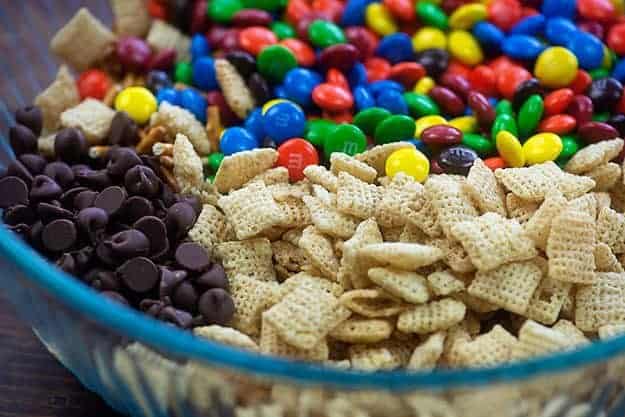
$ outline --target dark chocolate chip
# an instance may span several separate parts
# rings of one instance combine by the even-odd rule
[[[139,303],[139,307],[141,311],[153,317],[157,317],[161,310],[167,306],[166,302],[160,300],[144,299]]]
[[[160,190],[161,182],[157,175],[156,175],[152,169],[146,166],[135,166],[126,173],[124,181],[127,191],[132,195],[140,195],[148,198],[152,198],[158,195]]]
[[[225,272],[223,266],[217,263],[212,263],[208,270],[196,278],[195,283],[207,289],[216,288],[221,288],[229,292],[229,282]]]
[[[205,249],[197,243],[187,242],[179,245],[175,252],[175,258],[177,263],[182,267],[190,271],[197,272],[201,272],[205,270],[210,266],[211,262]]]
[[[28,240],[29,238],[30,233],[31,229],[31,226],[23,223],[19,223],[21,224],[11,225],[7,226],[8,230],[9,230],[15,233],[20,238],[24,240]]]
[[[112,300],[124,305],[129,305],[129,303],[124,296],[117,292],[113,291],[104,291],[100,294]]]
[[[77,239],[77,231],[73,222],[66,219],[57,219],[44,226],[42,233],[42,241],[45,248],[50,251],[55,252],[59,252],[67,250],[73,246]]]
[[[134,223],[133,228],[142,232],[148,239],[150,243],[150,253],[154,256],[160,256],[169,249],[169,244],[166,231],[165,223],[160,219],[154,216],[145,216]]]
[[[226,325],[231,320],[235,310],[233,299],[227,292],[220,288],[215,288],[207,291],[203,294],[201,296],[198,303],[198,309],[208,324]]]
[[[27,168],[29,172],[33,175],[38,175],[42,173],[47,163],[46,159],[42,156],[37,154],[22,154],[18,158],[25,168]]]
[[[59,198],[59,200],[63,206],[68,209],[73,210],[74,208],[74,202],[77,195],[84,191],[89,189],[85,187],[74,187],[64,192]]]
[[[75,175],[73,171],[69,165],[63,162],[58,161],[52,162],[47,165],[42,173],[56,181],[61,187],[66,188],[70,186],[75,180]]]
[[[127,261],[116,270],[117,274],[127,287],[133,291],[139,293],[147,292],[155,286],[159,278],[159,270],[155,264],[150,259],[143,257],[137,257]]]
[[[106,265],[110,266],[117,265],[119,261],[115,254],[106,240],[102,240],[96,247],[96,255],[99,260]]]
[[[108,136],[110,145],[132,146],[139,140],[139,134],[138,127],[134,121],[124,112],[117,112],[112,120]]]
[[[27,185],[21,178],[13,176],[7,176],[0,180],[0,208],[7,208],[13,205],[20,204],[27,205],[29,201],[29,194]]]
[[[71,253],[64,253],[56,262],[57,267],[67,273],[72,275],[76,274],[76,264],[74,258]]]
[[[180,202],[171,206],[168,210],[165,221],[168,233],[171,239],[177,240],[185,236],[194,224],[196,219],[196,213],[193,207],[189,204],[185,202]]]
[[[188,328],[191,326],[193,318],[190,314],[184,311],[176,309],[170,306],[165,306],[159,313],[157,317],[159,319],[172,324],[178,327],[184,328]]]
[[[74,259],[76,271],[77,274],[82,274],[90,267],[93,262],[95,253],[95,249],[90,246],[86,246],[82,248],[72,252],[71,253]]]
[[[15,176],[24,180],[27,185],[30,186],[33,180],[33,176],[24,164],[17,160],[13,160],[9,164],[7,168],[7,175],[11,176]]]
[[[41,247],[42,245],[41,237],[43,229],[43,223],[40,221],[36,221],[31,227],[28,235],[28,239],[31,244],[35,247]]]
[[[4,222],[9,225],[13,225],[24,224],[30,225],[37,221],[37,217],[34,211],[31,207],[25,205],[20,204],[14,205],[5,209],[3,215]]]
[[[150,243],[147,237],[141,232],[134,229],[123,231],[115,234],[110,239],[106,241],[114,254],[126,258],[130,258],[140,256],[144,256],[149,253]]]
[[[132,223],[143,217],[148,216],[152,216],[154,213],[154,208],[152,202],[144,197],[138,196],[132,196],[126,200],[122,209],[125,222]]]
[[[85,172],[93,171],[91,170],[93,169],[89,166],[84,164],[74,164],[76,165],[72,165],[71,167],[75,175],[76,176]]]
[[[28,127],[18,124],[10,128],[9,133],[9,141],[14,153],[17,155],[21,155],[27,153],[31,153],[36,152],[37,148],[37,138],[33,132]]]
[[[181,197],[180,202],[184,202],[190,205],[194,210],[197,217],[201,213],[203,205],[201,201],[197,196],[188,195],[186,196]]]
[[[173,292],[172,297],[172,302],[176,307],[189,312],[194,313],[197,308],[197,303],[199,296],[196,290],[192,284],[188,281],[184,281],[177,286]]]
[[[74,213],[56,204],[44,202],[40,202],[42,203],[37,204],[37,214],[44,224],[48,224],[52,221],[59,219],[72,219]]]
[[[111,186],[114,183],[106,170],[84,170],[76,173],[76,178],[79,183],[84,186],[98,190],[102,190],[107,187]]]
[[[143,164],[140,158],[134,150],[130,148],[119,147],[113,149],[110,153],[107,168],[109,175],[116,177],[123,177],[132,167]]]
[[[94,244],[102,239],[106,227],[109,221],[109,217],[106,211],[100,208],[94,207],[90,207],[83,209],[77,214],[76,219],[77,224],[82,231],[87,235],[90,241]]]
[[[161,195],[162,202],[164,206],[165,209],[178,202],[177,196],[171,189],[168,185],[164,184],[163,183]]]
[[[252,55],[246,52],[242,51],[233,51],[226,54],[225,58],[236,68],[238,73],[244,78],[249,77],[256,69],[256,61]]]
[[[88,142],[80,130],[73,128],[67,128],[60,131],[56,136],[54,146],[56,156],[65,162],[72,163],[80,161],[87,153],[88,149]]]
[[[111,290],[116,291],[120,289],[120,285],[119,280],[116,274],[111,271],[103,270],[98,273],[94,279],[91,284],[93,287],[103,291]]]
[[[159,296],[162,300],[162,298],[170,296],[176,287],[187,278],[187,272],[183,270],[172,270],[163,266],[159,267],[160,271],[160,277]]]
[[[93,204],[98,194],[98,192],[87,189],[78,193],[75,197],[73,203],[75,209],[80,210],[89,207],[93,206]]]
[[[81,276],[80,279],[84,282],[90,285],[98,278],[98,274],[103,271],[107,271],[105,269],[98,267],[94,267]]]
[[[125,202],[127,196],[125,191],[122,187],[116,186],[110,186],[101,191],[96,198],[94,202],[95,207],[103,209],[110,216],[114,215],[120,211]]]
[[[46,201],[53,200],[59,198],[63,191],[59,184],[51,178],[45,175],[39,175],[34,178],[31,186],[30,195],[30,199],[34,201]]]
[[[41,134],[43,123],[43,116],[42,112],[40,108],[36,106],[28,106],[23,108],[19,109],[15,112],[15,118],[16,122],[29,128],[33,132],[35,136],[39,136]]]

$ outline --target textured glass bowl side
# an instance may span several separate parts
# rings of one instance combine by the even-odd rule
[[[291,415],[451,416],[536,415],[546,401],[560,394],[567,396],[574,402],[585,402],[596,387],[609,380],[621,387],[625,366],[617,354],[625,350],[625,340],[621,339],[582,351],[522,365],[481,371],[436,373],[431,375],[409,375],[399,372],[362,375],[250,355],[225,347],[199,342],[188,335],[101,299],[70,277],[49,269],[42,259],[3,229],[0,233],[0,290],[13,304],[22,318],[29,323],[51,352],[89,388],[95,391],[121,412],[138,416],[193,415],[231,416],[235,406],[264,409],[270,414],[272,401]],[[107,0],[77,1],[30,0],[26,2],[0,0],[0,63],[3,70],[0,81],[0,133],[4,134],[12,123],[11,111],[26,104],[54,78],[57,65],[46,49],[50,37],[81,5],[89,6],[93,13],[106,21],[111,18]],[[0,162],[13,158],[5,136],[0,141]],[[429,391],[415,387],[432,387]],[[462,384],[465,388],[449,388]]]

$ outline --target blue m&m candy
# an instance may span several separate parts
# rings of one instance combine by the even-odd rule
[[[377,51],[377,55],[387,60],[393,64],[406,61],[414,60],[414,53],[411,37],[401,31],[382,38],[378,45]]]
[[[565,18],[569,20],[573,20],[575,16],[576,12],[576,0],[544,0],[542,4],[541,11],[544,16],[548,18],[557,17],[561,17]]]
[[[579,30],[573,34],[566,46],[577,58],[580,67],[587,70],[591,70],[601,67],[604,56],[604,47],[600,40],[596,37],[586,32]]]
[[[393,114],[408,114],[408,108],[407,104],[404,99],[402,93],[396,90],[390,89],[384,91],[376,97],[376,105],[387,110]]]
[[[286,101],[282,101],[273,105],[266,110],[263,116],[263,125],[265,133],[279,145],[286,140],[291,138],[300,137],[304,134],[306,123],[306,117],[302,109],[294,103]]]
[[[193,84],[198,88],[205,91],[213,90],[217,88],[217,84],[214,61],[211,57],[205,56],[199,58],[193,62]]]
[[[517,34],[522,35],[538,36],[542,34],[545,30],[546,20],[544,16],[540,14],[537,14],[532,16],[527,17],[518,22],[510,31],[511,35]]]
[[[318,73],[308,69],[302,68],[294,68],[287,73],[283,81],[284,97],[295,102],[300,105],[306,107],[312,105],[312,97],[311,99],[312,90],[324,80],[322,78]]]
[[[505,37],[504,32],[492,23],[484,21],[474,24],[472,31],[473,36],[478,40],[483,49],[498,52]]]
[[[577,32],[577,28],[573,22],[565,18],[557,17],[556,18],[548,19],[545,28],[545,35],[550,44],[562,46],[567,44],[573,35]]]
[[[157,101],[159,104],[163,102],[167,102],[173,105],[180,105],[180,98],[178,90],[171,88],[161,88],[156,95]]]
[[[502,50],[508,57],[523,60],[532,60],[538,57],[545,48],[546,46],[535,37],[526,35],[513,35],[507,37],[502,44]]]
[[[206,123],[207,116],[206,111],[208,104],[206,99],[198,92],[194,90],[189,88],[181,91],[178,93],[179,99],[179,105],[184,108],[191,112],[197,119],[203,123]]]
[[[375,100],[370,92],[367,87],[362,86],[358,86],[353,89],[353,93],[355,106],[357,111],[359,111],[375,106]]]
[[[255,148],[259,147],[259,143],[256,138],[245,129],[240,127],[233,127],[225,129],[220,139],[220,149],[223,154],[227,156],[238,152],[255,149]]]
[[[192,61],[195,61],[200,58],[206,56],[210,55],[210,47],[207,41],[205,36],[201,34],[196,34],[192,37],[190,51],[191,53]]]
[[[261,108],[256,108],[248,115],[244,122],[244,128],[251,134],[260,142],[266,136],[263,125],[263,117]]]

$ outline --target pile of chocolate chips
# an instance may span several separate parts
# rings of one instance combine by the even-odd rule
[[[93,158],[88,157],[88,143],[80,130],[69,128],[58,132],[55,139],[56,160],[50,161],[37,153],[37,140],[42,128],[42,112],[34,106],[16,111],[16,125],[11,128],[9,136],[16,158],[0,176],[0,206],[5,224],[58,267],[75,276],[112,299],[139,309],[156,318],[183,328],[212,324],[227,324],[232,317],[234,309],[227,278],[221,265],[212,261],[202,246],[186,240],[188,230],[193,226],[202,207],[197,198],[179,196],[159,178],[158,159],[138,154],[132,148],[113,146],[104,156]],[[121,116],[113,125],[111,135],[133,131],[129,118]],[[127,125],[124,129],[115,124],[121,121]],[[119,143],[115,138],[108,142]]]

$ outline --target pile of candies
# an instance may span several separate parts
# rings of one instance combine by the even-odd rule
[[[83,8],[51,39],[51,49],[64,63],[51,85],[36,97],[33,106],[18,110],[9,136],[16,158],[0,176],[0,206],[5,224],[59,267],[118,301],[209,339],[264,353],[364,370],[475,366],[489,366],[569,348],[625,331],[625,184],[623,174],[625,112],[625,21],[622,2],[605,0],[523,2],[512,0],[427,2],[348,0],[216,0],[174,1],[113,0],[114,32]],[[609,287],[619,294],[604,301],[603,290]]]
[[[496,0],[480,2],[457,0],[434,1],[302,0],[215,0],[178,2],[151,1],[148,8],[153,17],[166,20],[190,37],[185,57],[169,48],[152,53],[150,41],[130,36],[119,40],[116,52],[126,70],[145,75],[147,87],[159,103],[165,101],[184,107],[213,128],[218,149],[204,160],[208,178],[212,178],[224,156],[261,147],[276,147],[293,180],[301,179],[305,165],[328,161],[332,152],[360,153],[372,145],[401,141],[412,141],[419,151],[395,155],[386,173],[406,172],[423,182],[429,172],[466,174],[475,158],[480,157],[492,168],[524,166],[554,160],[562,166],[584,145],[625,134],[625,97],[622,84],[625,73],[625,21],[622,0],[550,0],[544,1]],[[226,92],[214,63],[224,58],[236,69],[237,89]],[[103,98],[106,87],[94,89],[92,82],[107,84],[105,74],[89,71],[81,95]],[[131,113],[147,97],[124,90],[116,108]],[[155,108],[152,103],[138,119],[146,119]]]

